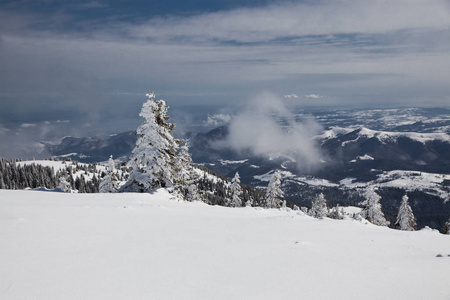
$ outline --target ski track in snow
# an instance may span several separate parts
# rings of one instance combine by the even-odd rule
[[[412,232],[405,232],[358,222],[350,219],[341,221],[328,219],[318,220],[293,211],[255,208],[229,208],[171,200],[171,195],[162,189],[150,194],[71,194],[28,191],[0,190],[0,299],[275,299],[450,299],[450,286],[447,281],[450,268],[450,237],[429,229]]]

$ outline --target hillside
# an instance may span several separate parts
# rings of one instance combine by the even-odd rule
[[[450,237],[429,229],[424,229],[417,232],[405,232],[358,222],[352,219],[340,221],[328,219],[318,220],[297,212],[249,208],[230,208],[171,200],[171,195],[164,190],[158,190],[151,194],[70,194],[51,192],[0,190],[0,280],[1,299],[274,299],[450,299],[450,287],[446,279],[450,268]]]

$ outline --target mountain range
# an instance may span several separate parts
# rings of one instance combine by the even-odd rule
[[[396,210],[404,193],[408,193],[420,227],[425,224],[435,228],[440,228],[450,214],[450,134],[450,119],[435,115],[425,118],[412,115],[418,111],[408,110],[402,112],[390,110],[386,112],[375,111],[347,113],[346,118],[343,113],[321,114],[318,118],[326,128],[312,139],[320,156],[320,162],[315,168],[300,168],[295,158],[285,153],[269,153],[265,155],[257,155],[250,151],[239,151],[226,146],[230,131],[227,125],[217,127],[202,133],[192,132],[183,137],[188,139],[193,161],[223,176],[232,177],[238,171],[242,182],[262,189],[266,187],[269,179],[275,168],[281,171],[286,199],[298,204],[308,206],[317,193],[324,193],[330,206],[337,204],[344,205],[356,205],[363,200],[363,191],[370,185],[377,187],[382,197],[383,208],[388,219],[395,222]],[[81,162],[93,162],[106,161],[110,155],[124,162],[134,147],[137,138],[134,130],[119,134],[103,137],[66,137],[56,142],[43,143],[43,148],[52,155],[64,158],[68,157]],[[350,126],[350,117],[354,125]]]

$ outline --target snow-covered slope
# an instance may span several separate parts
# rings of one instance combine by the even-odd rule
[[[82,166],[87,168],[88,164],[71,161],[64,161],[42,160],[29,160],[27,161],[20,161],[15,163],[20,166],[35,164],[40,165],[45,167],[49,167],[54,169],[56,171],[60,171],[70,169],[73,171],[72,176],[74,180],[82,175],[84,176],[86,180],[92,180],[94,173],[99,179],[101,174],[101,173],[106,171],[106,167],[104,164],[98,163],[95,164],[95,168],[89,172],[82,170],[77,170],[77,166]],[[118,169],[115,171],[119,173],[117,174],[122,174],[122,171]]]
[[[372,130],[364,127],[361,127],[355,130],[348,128],[333,127],[332,129],[326,130],[320,135],[316,138],[319,139],[326,140],[344,135],[351,133],[355,135],[356,139],[346,141],[347,143],[352,141],[356,142],[359,138],[363,138],[368,139],[375,138],[381,142],[394,142],[401,138],[405,138],[425,144],[426,142],[435,141],[439,141],[443,142],[450,143],[450,135],[446,133],[427,133],[405,132],[392,132]]]
[[[0,191],[0,299],[7,299],[409,299],[450,299],[450,288],[447,279],[450,266],[450,237],[428,229],[417,232],[404,232],[362,223],[350,219],[341,221],[327,219],[319,220],[291,211],[267,210],[251,208],[229,208],[170,200],[171,195],[162,189],[150,194],[72,194],[26,191]]]

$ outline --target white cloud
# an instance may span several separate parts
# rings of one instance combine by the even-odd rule
[[[287,94],[283,96],[286,98],[299,98],[299,96],[295,94]]]
[[[308,94],[310,95],[305,95],[306,98],[317,99],[323,98],[323,96],[316,94]]]
[[[294,116],[284,105],[283,101],[277,97],[269,93],[263,93],[250,100],[245,109],[231,120],[229,131],[229,137],[227,141],[219,146],[226,147],[230,147],[238,151],[250,151],[256,155],[262,156],[266,158],[283,155],[294,158],[298,166],[302,168],[310,168],[317,167],[320,162],[320,150],[313,141],[313,137],[321,131],[321,126],[312,119],[308,119],[301,122],[296,122]],[[279,124],[281,120],[284,125]]]
[[[447,28],[450,24],[450,12],[448,4],[445,0],[432,0],[428,1],[414,0],[383,0],[381,1],[331,1],[314,5],[304,4],[283,3],[264,7],[239,9],[228,11],[203,14],[187,17],[169,17],[153,19],[143,25],[130,28],[130,34],[135,37],[153,38],[170,40],[179,37],[190,38],[200,41],[214,40],[237,41],[245,43],[267,41],[283,37],[336,34],[361,32],[366,33],[382,33],[414,28]]]
[[[215,114],[213,115],[208,115],[206,123],[207,126],[217,127],[228,123],[231,119],[231,115],[227,114]]]
[[[38,124],[24,123],[19,126],[22,128],[30,128],[38,126],[36,125]]]

